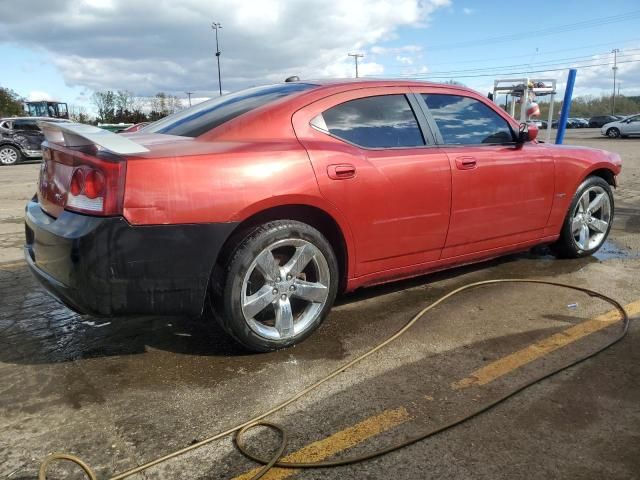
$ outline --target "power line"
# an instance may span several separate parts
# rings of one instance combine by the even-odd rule
[[[517,58],[522,58],[522,54],[517,55],[492,57],[485,57],[483,56],[475,59],[433,63],[428,62],[430,66],[451,65],[465,64],[482,63],[486,64],[487,61],[501,60]],[[554,50],[545,52],[538,52],[538,56],[546,56],[556,53],[580,50],[584,50],[590,48],[604,46],[626,44],[631,43],[638,44],[640,39],[632,39],[634,40],[612,42],[608,42],[599,44],[595,44],[574,48]],[[405,67],[408,65],[396,63],[391,65],[397,67]],[[640,50],[640,48],[635,48],[631,49],[624,49],[624,51],[629,51]],[[558,58],[554,61],[564,60],[564,58]],[[605,52],[601,54],[609,53],[609,51]],[[599,54],[590,54],[594,56]]]
[[[536,73],[550,72],[563,71],[572,68],[582,69],[587,68],[593,68],[601,66],[606,66],[613,65],[612,61],[607,63],[591,64],[590,65],[566,66],[559,68],[550,68],[539,70],[531,70],[527,69],[518,71],[504,72],[495,72],[483,74],[467,75],[455,75],[455,78],[475,78],[497,76],[517,75],[521,74]],[[417,74],[404,77],[402,78],[430,79],[428,78],[450,78],[454,75],[435,75],[426,73],[428,74]],[[630,63],[635,63],[640,62],[640,59],[636,60],[618,61],[617,64]],[[373,76],[368,77],[381,77],[377,75]]]
[[[433,76],[437,75],[446,76],[454,76],[463,73],[476,73],[504,69],[512,69],[520,67],[526,67],[526,71],[531,68],[551,66],[552,67],[557,65],[562,66],[567,63],[581,63],[600,60],[600,58],[593,58],[610,54],[610,52],[602,52],[600,53],[577,57],[571,57],[561,58],[543,62],[533,63],[527,63],[504,65],[496,65],[488,67],[467,69],[449,70],[418,73],[403,73],[395,74],[395,76],[407,76],[424,75]],[[640,51],[640,48],[622,50],[624,51],[617,57],[627,58],[639,55],[631,52]],[[370,75],[373,76],[386,76],[384,75]]]
[[[530,39],[533,37],[537,37],[562,33],[589,28],[597,27],[614,23],[632,20],[640,17],[640,11],[633,11],[626,13],[608,17],[604,17],[568,24],[555,26],[537,30],[504,35],[469,41],[430,46],[428,50],[447,49],[453,49],[477,46],[516,40],[524,38]]]

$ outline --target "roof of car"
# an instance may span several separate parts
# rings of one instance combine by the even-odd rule
[[[321,79],[300,80],[301,83],[307,83],[322,86],[356,86],[360,85],[365,86],[417,86],[442,85],[442,83],[430,82],[416,80],[398,79],[351,78],[338,78],[332,79],[323,78]],[[446,84],[447,86],[456,87],[462,87],[457,85],[452,85]]]
[[[47,117],[23,116],[25,117],[6,117],[0,118],[0,121],[13,120],[40,120],[58,122],[60,121],[65,122],[70,122],[70,120],[57,118]]]

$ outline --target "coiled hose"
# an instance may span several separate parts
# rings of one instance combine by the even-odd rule
[[[601,293],[585,288],[552,281],[525,279],[496,279],[471,283],[451,291],[424,308],[411,318],[402,328],[382,342],[269,410],[241,424],[193,444],[113,476],[106,480],[121,480],[199,448],[221,438],[234,434],[237,448],[247,457],[265,466],[251,478],[256,480],[262,477],[273,467],[297,469],[320,468],[343,466],[360,462],[384,455],[445,431],[483,413],[534,384],[588,359],[593,357],[621,340],[628,333],[629,321],[628,314],[619,302]],[[277,424],[265,421],[265,418],[286,407],[346,370],[399,338],[429,311],[461,292],[487,285],[502,284],[506,283],[523,283],[549,285],[581,292],[604,301],[614,306],[620,314],[623,325],[621,333],[608,343],[587,355],[578,358],[491,401],[486,403],[472,413],[460,417],[443,426],[422,432],[391,446],[358,456],[338,460],[309,463],[280,462],[287,444],[287,436],[285,430]],[[263,458],[249,451],[246,446],[244,438],[246,432],[259,426],[266,427],[276,431],[280,434],[280,445],[271,458]],[[54,453],[45,458],[40,467],[38,476],[39,480],[46,480],[47,470],[52,463],[58,461],[69,461],[79,466],[90,480],[98,480],[95,472],[77,456],[63,453]]]

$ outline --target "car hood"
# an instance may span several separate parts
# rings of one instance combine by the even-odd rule
[[[601,127],[603,129],[614,126],[618,126],[620,125],[620,121],[615,121],[613,122],[609,122],[605,124]]]

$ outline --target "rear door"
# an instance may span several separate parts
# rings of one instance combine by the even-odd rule
[[[26,150],[40,150],[42,142],[44,141],[44,136],[37,124],[36,120],[28,119],[22,119],[13,121],[13,128],[16,141],[22,145]]]
[[[380,87],[359,89],[334,95],[316,102],[298,111],[293,117],[294,128],[299,139],[308,151],[322,194],[347,216],[356,244],[356,276],[360,276],[439,259],[445,241],[449,218],[451,174],[447,155],[435,146],[433,139],[428,133],[423,137],[415,112],[419,107],[413,97],[409,98],[407,89],[396,87]]]
[[[452,201],[450,226],[442,258],[454,257],[515,244],[542,237],[552,205],[554,189],[554,158],[547,149],[541,145],[529,142],[517,146],[514,141],[515,133],[503,114],[497,113],[489,102],[460,91],[446,92],[419,88],[421,103],[437,135],[436,139],[449,157],[452,175]]]

